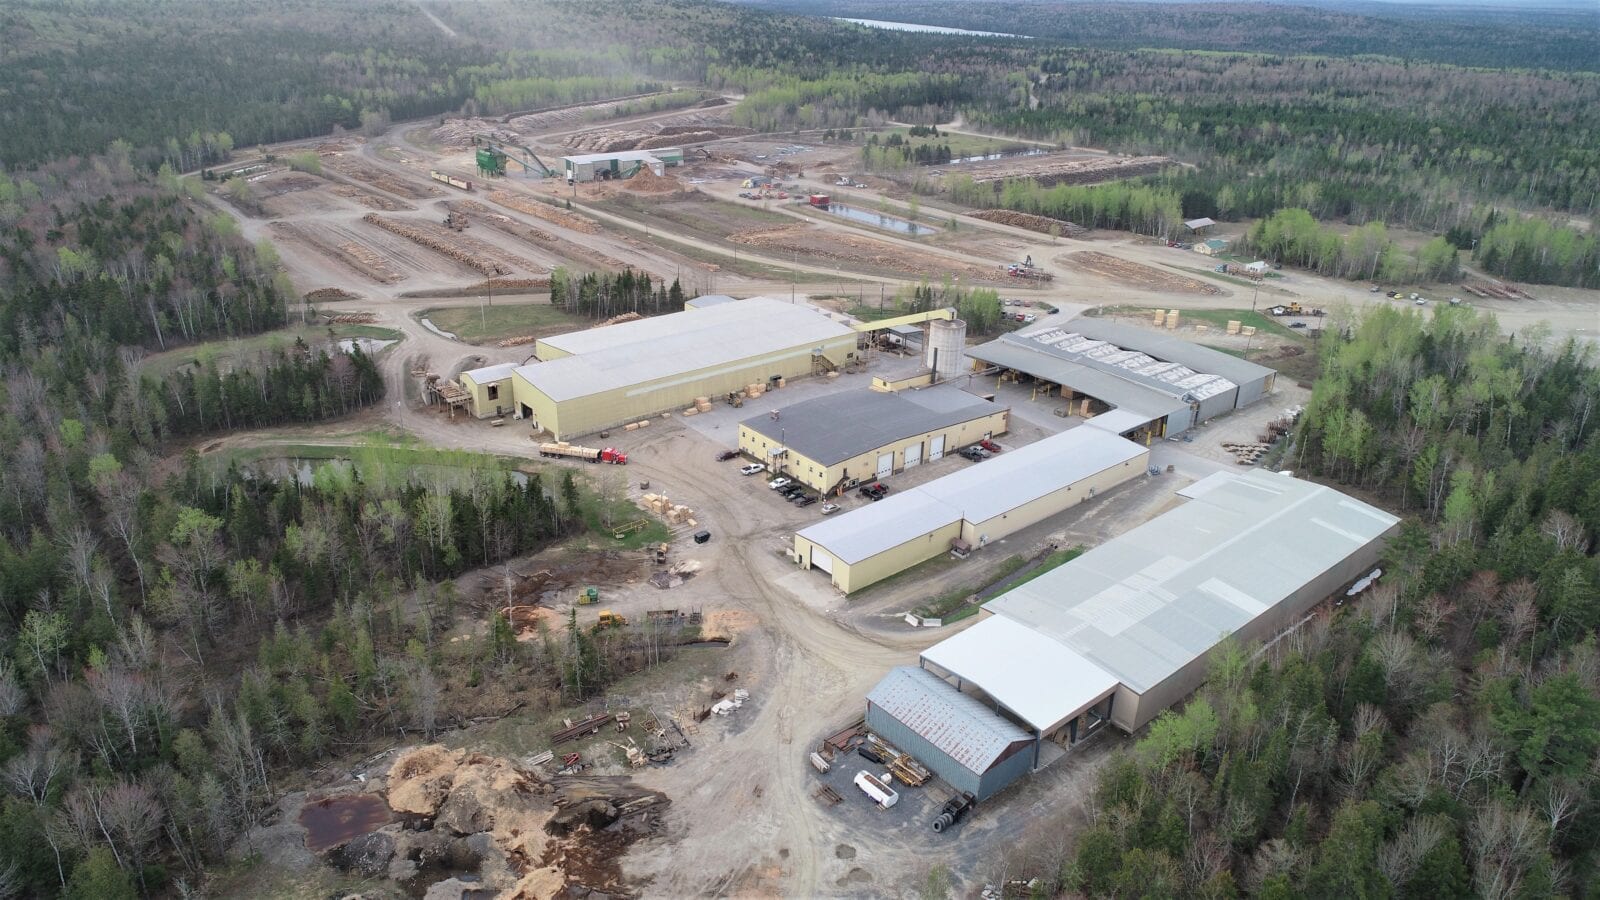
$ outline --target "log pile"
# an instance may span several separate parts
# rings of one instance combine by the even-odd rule
[[[1069,221],[1008,210],[986,210],[972,213],[972,217],[986,221],[1025,229],[1044,234],[1051,234],[1052,228],[1058,228],[1060,235],[1070,237],[1080,237],[1088,233],[1088,229]]]
[[[369,213],[362,217],[364,221],[444,255],[488,276],[504,274],[501,266],[467,251],[461,247],[439,237],[405,223],[385,218],[373,213]]]

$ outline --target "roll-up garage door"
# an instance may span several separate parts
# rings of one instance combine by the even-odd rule
[[[931,438],[929,446],[929,462],[940,460],[944,454],[945,440],[945,435],[939,435]]]
[[[904,452],[905,459],[904,468],[908,469],[918,465],[922,462],[922,445],[920,442],[913,445],[908,445]]]
[[[879,454],[876,473],[879,478],[887,477],[893,473],[894,452]]]
[[[833,560],[830,554],[819,548],[813,547],[811,554],[811,563],[813,567],[831,575],[832,573],[832,564]]]

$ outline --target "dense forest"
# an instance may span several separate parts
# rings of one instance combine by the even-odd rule
[[[1058,0],[1012,0],[1008,2],[929,2],[925,0],[740,0],[751,6],[805,14],[933,25],[1049,39],[1073,46],[1128,50],[1159,48],[1330,56],[1376,56],[1478,67],[1600,71],[1594,50],[1600,26],[1580,9],[1561,10],[1530,7],[1485,7],[1376,3],[1354,4],[1297,4],[1098,2],[1062,2]]]
[[[299,340],[281,349],[232,353],[221,367],[203,345],[280,328],[290,293],[274,258],[239,238],[231,219],[207,213],[169,169],[143,174],[124,152],[3,178],[7,225],[0,242],[0,636],[0,896],[114,898],[166,893],[192,895],[235,839],[260,819],[284,773],[380,734],[433,734],[471,711],[477,684],[514,684],[547,706],[587,696],[642,663],[668,658],[651,633],[595,635],[569,628],[519,642],[505,617],[483,609],[484,639],[447,650],[440,638],[460,601],[448,580],[608,523],[612,489],[475,455],[351,448],[351,462],[239,461],[228,452],[206,457],[175,442],[186,436],[342,417],[382,398],[385,386],[372,358]],[[682,293],[629,277],[623,286],[663,302]]]
[[[1380,898],[1593,896],[1600,887],[1600,658],[1594,634],[1600,622],[1600,566],[1593,543],[1600,530],[1600,377],[1591,354],[1571,343],[1551,348],[1536,334],[1502,338],[1493,319],[1443,307],[1430,317],[1386,308],[1324,332],[1324,368],[1284,463],[1358,491],[1373,493],[1410,516],[1391,548],[1383,580],[1356,600],[1320,614],[1269,649],[1229,646],[1213,657],[1208,685],[1181,710],[1162,715],[1129,755],[1111,762],[1095,791],[1090,828],[1046,880],[1095,896]]]

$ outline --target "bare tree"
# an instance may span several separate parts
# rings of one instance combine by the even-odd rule
[[[1572,551],[1582,555],[1588,549],[1589,538],[1581,522],[1563,510],[1554,510],[1546,516],[1541,528],[1542,533],[1551,538],[1556,544],[1558,551],[1563,552]]]
[[[1445,829],[1436,818],[1429,817],[1413,817],[1403,829],[1379,849],[1377,864],[1379,869],[1398,893],[1412,877],[1423,858],[1435,848],[1446,836]]]

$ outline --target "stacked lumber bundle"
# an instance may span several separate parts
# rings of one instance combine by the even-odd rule
[[[449,257],[488,276],[503,274],[501,268],[494,263],[467,252],[460,247],[436,236],[401,222],[384,218],[374,213],[369,213],[362,217],[364,221]]]

